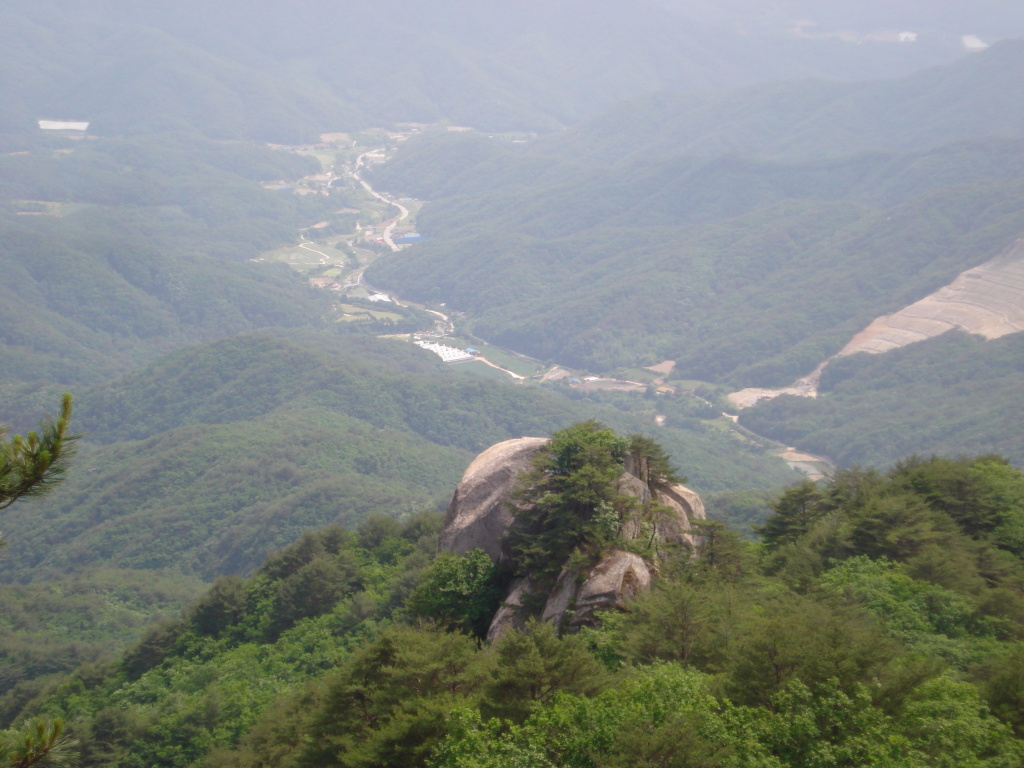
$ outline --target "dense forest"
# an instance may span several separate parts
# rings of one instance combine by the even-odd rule
[[[1009,457],[1018,467],[1024,460],[1024,453],[1017,437],[1024,428],[1021,411],[1013,405],[1019,398],[1023,338],[1018,333],[988,342],[956,331],[879,356],[859,355],[836,360],[823,370],[820,399],[783,396],[741,414],[739,422],[759,433],[819,451],[843,465],[866,464],[882,467],[923,446],[929,451],[950,456],[992,449]]]
[[[361,202],[341,187],[326,195],[298,196],[260,187],[259,181],[292,180],[320,170],[320,163],[295,153],[181,132],[79,141],[25,134],[8,143],[0,186],[0,254],[8,279],[0,289],[4,318],[0,342],[0,421],[23,433],[71,387],[77,398],[75,425],[85,436],[68,483],[46,499],[8,509],[3,522],[9,545],[0,561],[8,609],[0,649],[1,693],[22,702],[81,664],[112,658],[154,620],[174,615],[213,577],[249,573],[274,549],[328,523],[354,525],[371,514],[398,516],[439,508],[473,452],[506,437],[544,433],[595,414],[627,432],[650,430],[658,407],[653,401],[617,407],[460,375],[411,345],[373,339],[374,334],[397,332],[395,323],[330,323],[330,302],[283,265],[260,262],[262,253],[297,239],[297,229]],[[666,442],[692,462],[694,482],[709,489],[768,488],[788,482],[792,473],[760,445],[748,445],[692,420],[667,427]],[[403,309],[407,331],[421,328],[423,318]]]
[[[418,217],[427,240],[399,258],[372,265],[370,279],[426,301],[444,302],[469,314],[465,326],[480,336],[541,358],[600,372],[671,360],[681,389],[703,380],[728,388],[787,386],[828,359],[877,317],[897,311],[951,282],[958,274],[1001,253],[1024,232],[1020,205],[1024,124],[1013,86],[1024,76],[1024,43],[1010,40],[963,61],[898,80],[846,85],[811,81],[713,95],[665,94],[639,98],[561,134],[518,146],[481,136],[425,135],[373,173],[377,183],[433,200]],[[1017,461],[1022,454],[1013,381],[1021,366],[1011,339],[992,345],[938,340],[869,362],[836,362],[827,369],[820,400],[779,399],[742,415],[742,423],[756,432],[827,455],[841,464],[865,462],[883,467],[907,453],[999,451]],[[984,380],[984,397],[972,397],[968,383]],[[950,102],[975,107],[949,111]]]
[[[559,637],[550,625],[534,623],[486,646],[460,628],[481,604],[493,603],[493,566],[477,555],[433,557],[439,518],[432,514],[366,518],[353,532],[332,526],[271,555],[249,579],[222,578],[178,619],[155,626],[120,661],[80,668],[42,700],[23,689],[5,700],[7,711],[65,717],[80,744],[84,766],[509,766],[828,766],[1017,766],[1024,755],[1021,678],[1024,561],[1024,475],[995,455],[971,459],[907,458],[886,472],[846,469],[821,486],[806,481],[778,495],[756,546],[717,522],[701,523],[698,552],[681,552],[665,565],[655,588],[602,617],[600,628]]]
[[[896,310],[950,282],[962,271],[1000,253],[1024,228],[1018,200],[1021,143],[997,140],[914,157],[855,157],[821,171],[726,158],[699,163],[685,161],[576,175],[557,184],[528,186],[446,199],[426,209],[419,225],[431,238],[402,259],[375,264],[367,276],[377,284],[392,284],[420,300],[443,301],[470,314],[475,333],[531,355],[595,370],[675,360],[677,378],[722,381],[734,386],[782,386],[809,372],[876,317]]]
[[[897,309],[951,281],[961,271],[996,255],[1024,230],[1017,203],[1020,190],[1022,112],[1009,95],[1024,70],[1024,43],[1012,42],[943,70],[926,73],[940,91],[924,99],[908,99],[919,85],[911,80],[858,85],[864,96],[896,110],[911,102],[918,111],[902,121],[885,117],[867,134],[876,151],[854,154],[838,106],[826,125],[810,123],[807,131],[844,157],[824,160],[765,160],[749,141],[740,141],[747,155],[694,156],[674,142],[674,156],[620,163],[610,168],[562,151],[559,145],[504,149],[483,138],[424,139],[375,174],[384,188],[402,188],[434,201],[420,216],[420,228],[431,238],[404,258],[375,264],[367,276],[420,299],[446,302],[471,314],[478,334],[539,357],[597,370],[675,359],[678,378],[725,381],[735,386],[782,386],[807,373],[874,318]],[[744,126],[766,136],[765,122],[796,143],[786,100],[766,100],[765,114],[749,115],[750,105],[742,92],[723,97]],[[940,103],[989,88],[1002,94],[987,100],[977,123],[964,127],[933,122]],[[601,124],[634,147],[665,124],[652,115],[628,126]],[[718,138],[728,132],[714,121],[718,110],[695,108],[679,118],[688,128]],[[825,112],[837,95],[829,83],[792,85],[798,98]],[[930,125],[942,147],[907,151],[904,147],[930,143],[914,133],[917,125]],[[588,138],[557,138],[578,153]],[[885,113],[875,106],[853,109],[858,114]],[[596,155],[615,157],[597,144]]]
[[[559,768],[1017,767],[1024,762],[1024,492],[1019,333],[989,342],[956,332],[884,355],[841,358],[823,368],[818,399],[779,397],[736,415],[726,396],[740,386],[784,386],[815,368],[876,317],[899,310],[995,255],[1024,232],[1024,42],[1024,11],[1017,0],[904,2],[705,0],[377,0],[217,3],[200,0],[9,0],[0,9],[0,269],[0,768],[29,766]],[[587,563],[625,542],[618,481],[626,449],[641,450],[663,483],[682,479],[704,496],[710,519],[696,523],[694,549],[672,548],[655,564],[655,584],[575,635],[535,620],[489,644],[482,635],[512,576],[558,577],[562,562]],[[496,442],[526,435],[556,437],[516,497],[533,527],[513,542],[515,575],[480,552],[437,554],[441,512],[472,456]],[[442,333],[537,374],[520,380],[481,361],[447,367],[406,336]],[[394,254],[380,232],[395,213],[389,197],[408,205],[419,242]],[[815,451],[834,460],[792,462],[829,477],[797,484],[782,452]],[[608,439],[567,470],[558,448],[590,433]],[[88,120],[88,131],[42,131],[46,119]]]
[[[556,393],[454,374],[432,356],[410,345],[357,336],[304,333],[289,336],[245,335],[177,352],[121,379],[79,392],[77,426],[87,434],[68,482],[45,500],[9,510],[3,530],[16,544],[0,562],[0,572],[10,579],[49,579],[92,564],[148,570],[171,568],[206,578],[251,570],[274,548],[286,545],[303,531],[331,523],[354,525],[369,513],[398,515],[442,504],[472,455],[497,441],[526,434],[544,434],[588,415],[597,415],[625,431],[650,432],[649,412],[630,413],[586,400],[572,401]],[[792,473],[754,444],[746,448],[726,434],[681,420],[678,427],[666,426],[659,435],[688,465],[692,483],[710,490],[772,487],[787,483]]]
[[[307,159],[259,148],[206,140],[195,136],[169,135],[126,140],[99,140],[83,143],[38,139],[22,152],[0,156],[0,261],[8,278],[1,287],[0,382],[47,381],[63,387],[100,381],[176,347],[261,327],[318,324],[327,306],[283,266],[253,263],[262,251],[293,239],[296,228],[326,210],[328,203],[259,189],[258,179],[295,178],[313,170]]]
[[[653,403],[635,398],[627,409],[545,390],[460,375],[413,345],[327,330],[245,334],[175,352],[118,379],[78,391],[75,427],[85,433],[65,483],[47,497],[5,510],[2,529],[9,544],[0,563],[12,612],[0,635],[0,696],[38,689],[83,663],[111,657],[157,618],[174,614],[205,584],[221,575],[250,573],[275,549],[289,544],[303,533],[332,523],[354,528],[369,516],[403,517],[442,508],[471,456],[494,442],[526,434],[543,435],[579,419],[597,416],[625,432],[651,432]],[[687,463],[696,486],[721,491],[775,488],[790,481],[794,473],[758,445],[746,443],[684,417],[658,433]],[[37,386],[9,386],[6,407],[12,412],[41,413],[53,407]],[[69,640],[71,615],[77,629]]]

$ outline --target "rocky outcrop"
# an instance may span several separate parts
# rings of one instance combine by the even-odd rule
[[[513,581],[510,586],[506,597],[492,619],[486,638],[488,642],[494,641],[513,628],[520,629],[524,626],[528,615],[524,605],[526,600],[535,593],[535,588],[528,578],[520,578]]]
[[[585,626],[594,625],[596,621],[595,612],[624,607],[624,601],[636,596],[650,587],[652,580],[652,565],[635,553],[615,550],[602,559],[599,563],[583,575],[568,569],[563,571],[541,614],[541,620],[553,622],[564,631],[574,632]]]
[[[496,563],[502,559],[502,543],[504,535],[515,517],[508,499],[519,475],[526,469],[537,450],[548,442],[547,438],[523,437],[502,442],[490,447],[474,459],[464,474],[449,505],[438,545],[438,551],[461,554],[477,548],[483,549]]]
[[[595,612],[623,607],[625,601],[649,588],[658,569],[657,563],[625,550],[612,550],[584,573],[565,567],[553,588],[542,593],[527,575],[514,580],[488,631],[488,640],[496,639],[513,627],[522,627],[530,612],[527,605],[544,605],[539,615],[565,631],[573,632],[597,622]],[[546,438],[521,438],[496,444],[479,455],[467,469],[450,503],[437,550],[462,554],[475,548],[483,549],[498,565],[508,561],[504,537],[515,521],[516,510],[510,499],[521,474],[528,469],[537,450],[548,442]],[[703,502],[696,493],[682,485],[665,486],[648,484],[646,463],[630,460],[615,485],[619,493],[636,497],[639,507],[646,505],[647,513],[623,521],[620,535],[623,540],[651,540],[653,552],[661,549],[660,544],[697,547],[690,522],[706,518]]]
[[[658,532],[662,540],[672,543],[684,544],[696,549],[697,541],[691,531],[693,521],[706,519],[706,512],[700,496],[689,488],[677,484],[667,488],[659,489],[654,493],[658,503],[670,509],[670,513],[657,524]]]

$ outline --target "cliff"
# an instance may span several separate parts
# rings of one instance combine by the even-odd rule
[[[690,522],[707,517],[699,495],[682,485],[665,485],[650,481],[645,462],[628,457],[615,487],[619,493],[635,497],[638,508],[653,501],[658,513],[654,519],[631,516],[621,521],[619,541],[643,541],[648,557],[615,546],[603,552],[599,561],[581,572],[566,564],[553,587],[538,586],[528,573],[514,573],[506,534],[516,525],[517,509],[511,498],[522,474],[529,468],[538,450],[549,442],[546,438],[524,437],[499,443],[482,452],[469,466],[451,499],[437,551],[461,554],[479,547],[513,577],[502,605],[492,620],[487,639],[496,639],[511,627],[520,626],[533,614],[569,632],[596,623],[595,612],[621,607],[627,599],[649,588],[658,570],[658,553],[674,545],[694,549],[696,545]]]

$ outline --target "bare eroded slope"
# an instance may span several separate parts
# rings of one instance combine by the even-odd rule
[[[749,407],[760,401],[787,394],[815,397],[822,369],[833,359],[863,352],[873,354],[883,353],[957,329],[981,336],[989,340],[1024,330],[1024,237],[1016,241],[998,256],[983,264],[961,273],[952,283],[895,313],[878,318],[851,339],[836,355],[822,363],[815,371],[784,389],[770,389],[752,388],[729,394],[728,399],[739,408]]]
[[[1024,330],[1024,237],[991,261],[961,273],[951,284],[891,315],[880,317],[859,333],[838,353],[839,357],[861,352],[880,353],[942,334],[951,329],[959,329],[991,339]]]

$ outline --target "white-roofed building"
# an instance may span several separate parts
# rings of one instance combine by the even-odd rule
[[[474,359],[474,356],[460,349],[446,345],[431,342],[421,341],[415,341],[416,345],[439,356],[446,363],[452,363],[465,361]]]
[[[49,131],[72,131],[83,132],[87,131],[90,123],[86,121],[70,121],[48,120],[38,120],[39,129]]]

